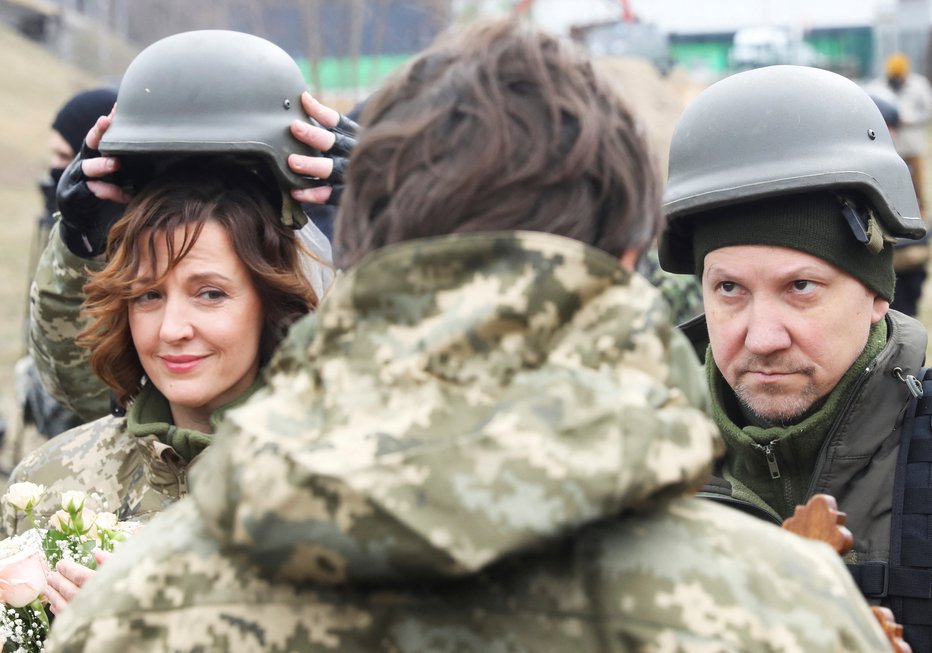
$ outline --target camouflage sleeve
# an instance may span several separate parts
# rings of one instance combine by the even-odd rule
[[[17,534],[19,526],[18,510],[14,508],[6,501],[0,501],[0,539],[5,539]],[[4,495],[8,486],[21,480],[12,476],[4,490]]]
[[[609,527],[591,532],[585,551],[594,556],[601,583],[597,586],[607,613],[615,606],[623,606],[625,618],[606,622],[606,639],[632,644],[630,651],[889,651],[884,635],[839,556],[824,543],[807,540],[766,522],[709,501],[686,497],[677,499],[649,513],[630,516]]]
[[[58,233],[57,223],[40,259],[30,294],[30,313],[28,346],[43,384],[49,393],[85,420],[90,421],[109,413],[109,390],[90,368],[88,352],[75,344],[75,337],[87,322],[79,316],[83,298],[83,286],[87,280],[88,270],[100,270],[104,261],[81,259],[66,249]]]
[[[693,346],[685,335],[678,328],[673,330],[670,345],[671,369],[676,370],[676,385],[683,391],[691,405],[702,410],[711,417],[711,405],[706,378],[702,363],[696,355]]]
[[[269,582],[258,575],[255,567],[219,548],[191,501],[182,500],[130,540],[83,589],[81,597],[55,620],[46,652],[256,651],[306,653],[366,651],[575,651],[847,651],[851,653],[888,650],[883,635],[838,556],[823,544],[810,542],[730,509],[692,498],[680,498],[646,514],[625,516],[584,532],[567,555],[532,557],[498,577],[482,577],[476,584],[434,585],[428,592],[419,582],[392,586],[395,591],[304,587]]]
[[[693,275],[675,274],[667,272],[660,267],[657,250],[652,248],[644,258],[638,270],[652,285],[658,288],[671,310],[671,318],[674,324],[679,325],[701,314],[703,309],[701,285],[697,277]]]

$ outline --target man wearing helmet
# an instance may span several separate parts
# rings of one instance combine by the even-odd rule
[[[776,66],[737,74],[706,89],[684,112],[673,135],[665,208],[669,223],[661,239],[660,260],[665,270],[700,275],[706,316],[690,326],[696,343],[703,343],[714,418],[726,440],[726,455],[718,462],[716,478],[701,494],[779,523],[817,492],[835,495],[857,542],[849,567],[866,595],[893,607],[916,651],[929,651],[928,601],[929,547],[910,543],[897,527],[902,500],[894,491],[904,425],[915,410],[910,394],[922,394],[917,376],[925,357],[927,334],[921,323],[888,308],[894,292],[892,246],[896,237],[916,238],[925,233],[907,166],[897,155],[881,114],[870,97],[851,81],[827,71],[793,66]],[[910,463],[927,459],[910,452]],[[925,550],[910,558],[911,546]]]

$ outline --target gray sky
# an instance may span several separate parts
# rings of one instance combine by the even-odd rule
[[[777,24],[803,28],[810,27],[865,25],[872,22],[878,10],[896,4],[891,0],[629,0],[633,10],[644,22],[656,22],[664,31],[676,32],[729,31],[739,27],[763,24]]]

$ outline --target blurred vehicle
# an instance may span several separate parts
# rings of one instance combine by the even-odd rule
[[[637,22],[612,21],[600,23],[574,26],[570,31],[571,37],[583,45],[593,57],[616,56],[642,58],[652,62],[662,74],[666,74],[672,66],[672,58],[670,53],[668,37],[658,29],[655,25]]]
[[[642,22],[634,13],[628,0],[619,0],[621,15],[619,20],[598,22],[576,25],[570,28],[570,37],[582,44],[593,57],[615,56],[641,58],[652,62],[663,75],[670,71],[673,63],[667,35],[659,30],[656,25]]]
[[[784,27],[759,26],[739,29],[735,34],[732,47],[729,53],[729,66],[733,71],[738,71],[778,64],[791,64],[818,67],[824,67],[824,57],[810,44],[805,41],[799,31]]]

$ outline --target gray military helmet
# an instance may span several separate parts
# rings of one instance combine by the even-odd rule
[[[886,231],[893,237],[919,238],[926,232],[908,168],[895,149],[881,113],[867,92],[843,76],[816,68],[782,65],[746,71],[723,79],[702,92],[685,110],[674,129],[669,158],[669,175],[663,202],[668,225],[661,239],[659,255],[662,267],[669,272],[694,273],[691,220],[698,214],[723,206],[755,201],[774,196],[828,190],[855,190],[870,201]]]
[[[100,151],[108,155],[243,155],[264,160],[284,188],[308,186],[308,179],[292,172],[287,165],[287,154],[320,155],[316,150],[300,143],[291,135],[289,127],[293,119],[310,120],[300,103],[300,95],[306,88],[305,80],[295,61],[283,50],[271,42],[249,34],[223,30],[203,30],[176,34],[157,41],[140,52],[126,70],[119,89],[116,117],[102,139]]]

